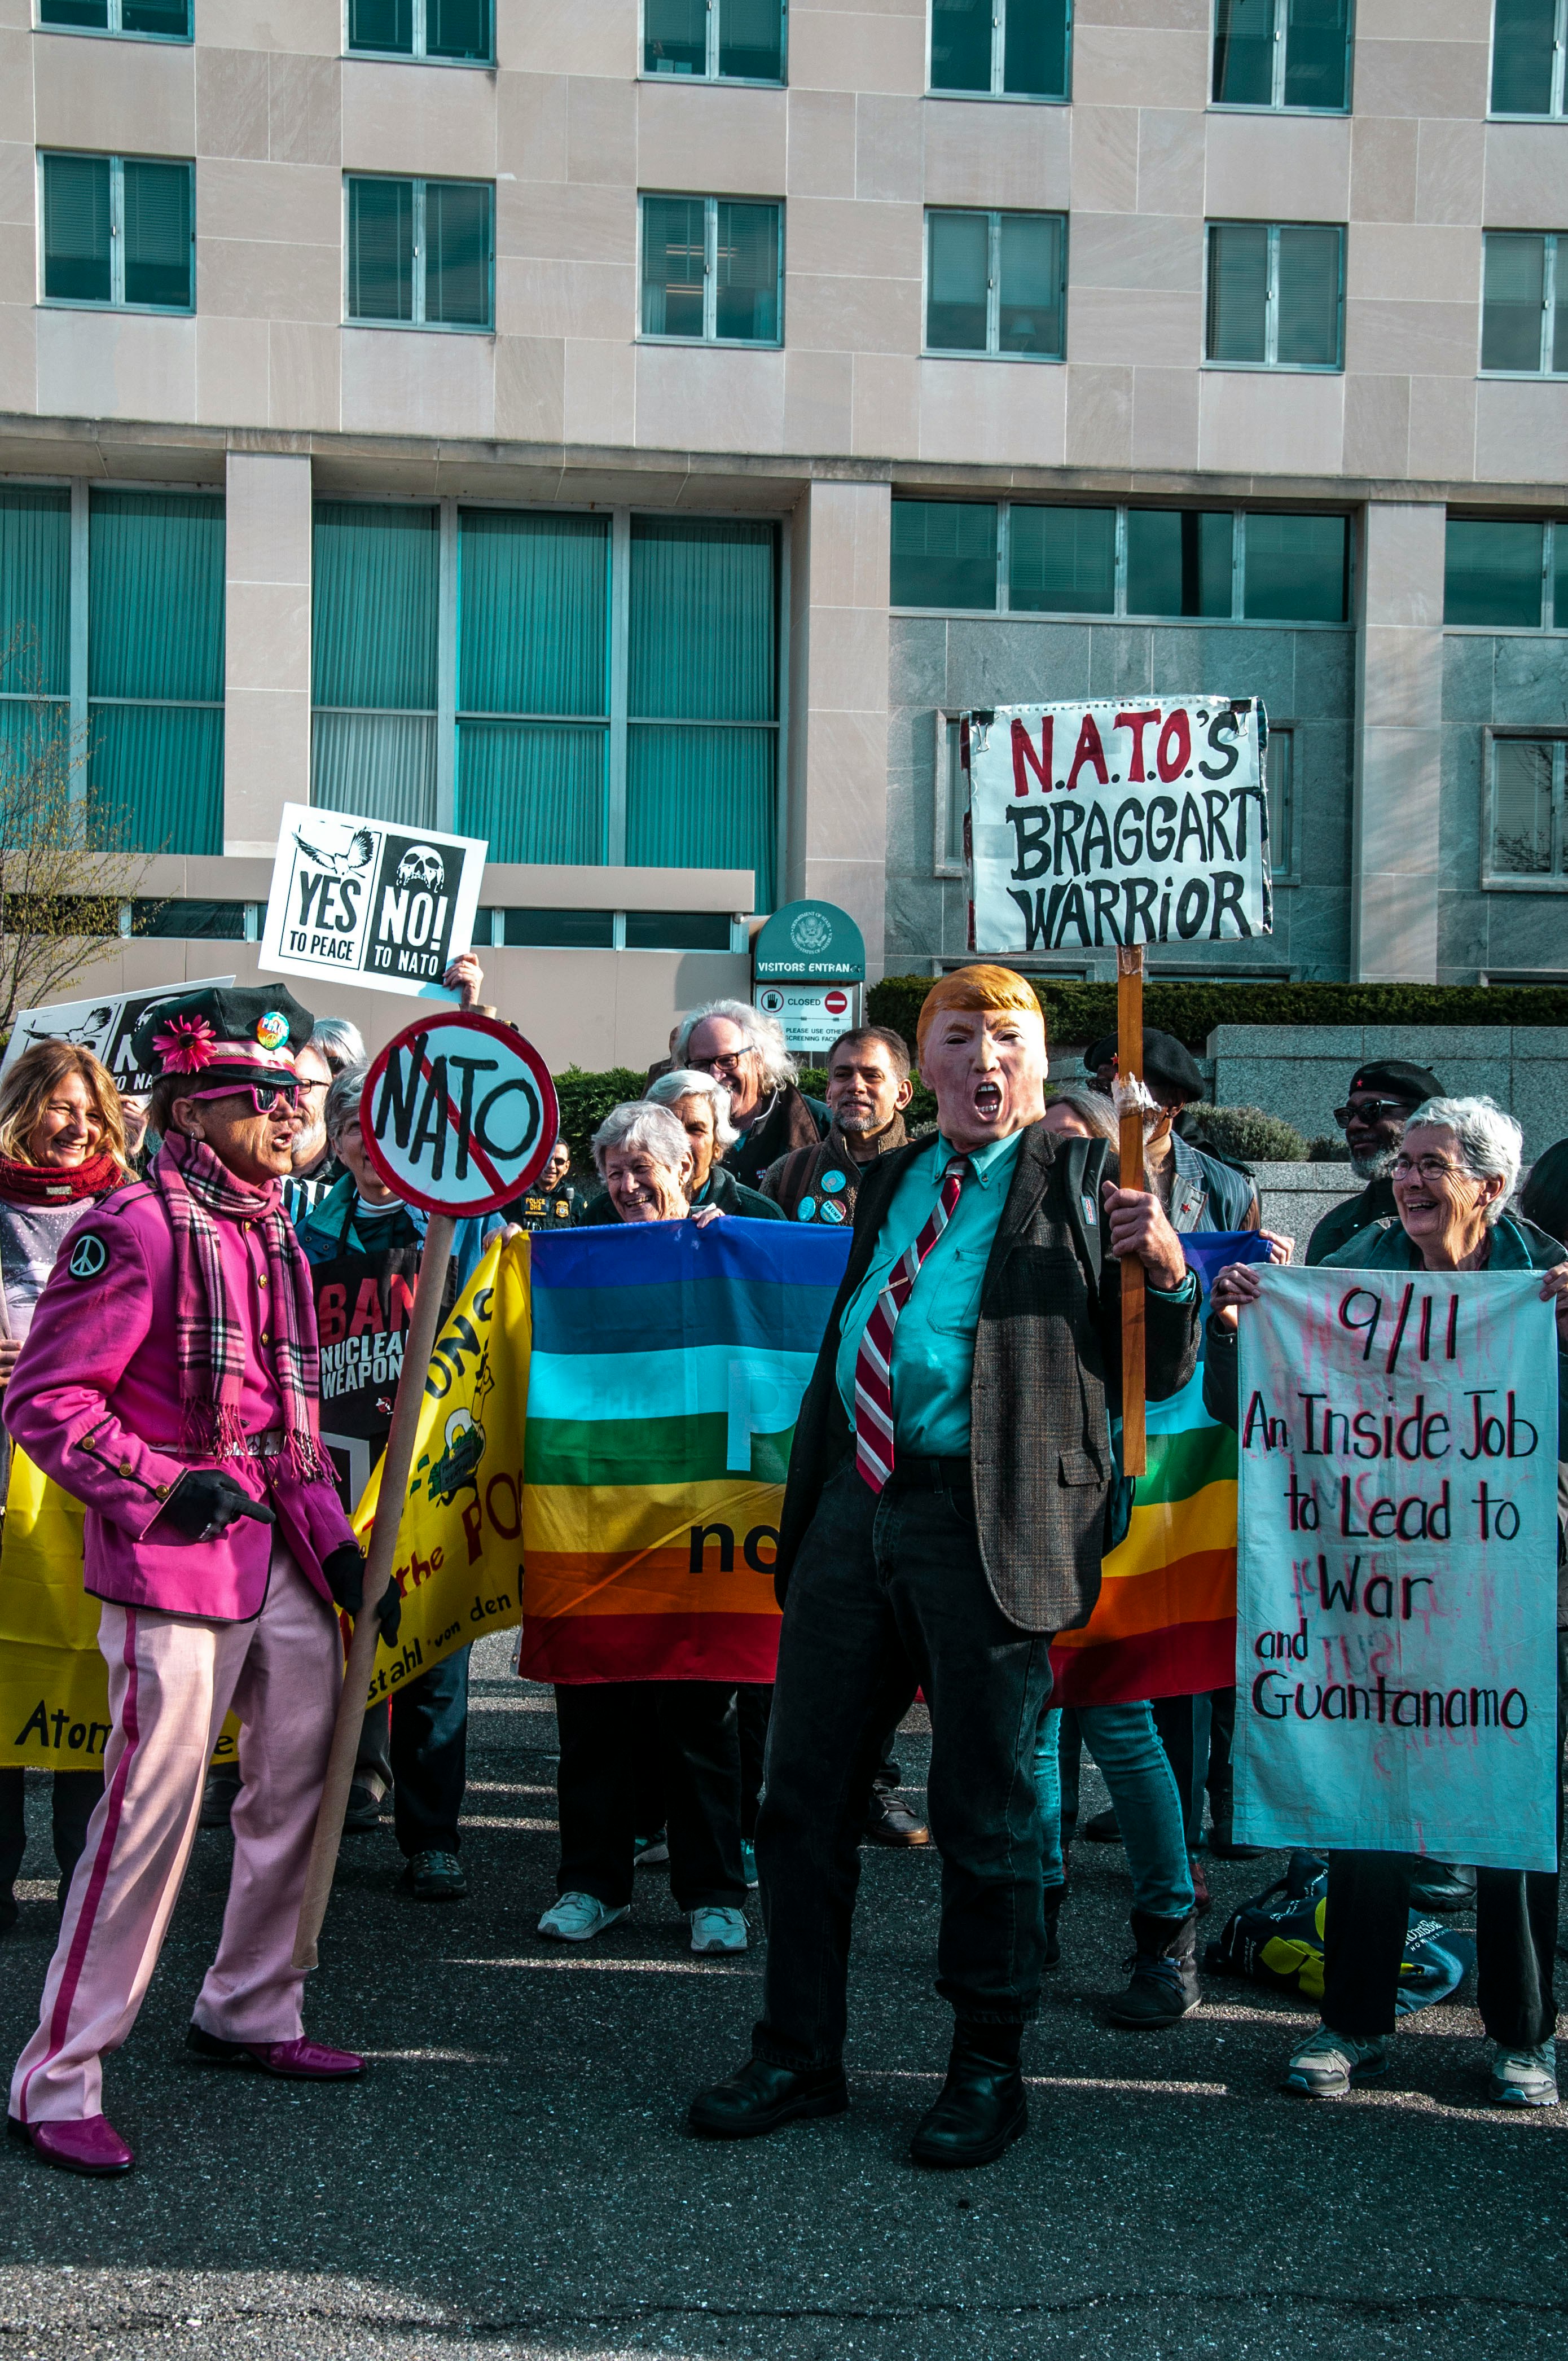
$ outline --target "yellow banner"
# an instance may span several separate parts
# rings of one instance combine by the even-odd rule
[[[397,1647],[378,1646],[367,1703],[374,1704],[487,1631],[516,1626],[521,1619],[522,1464],[531,1342],[528,1234],[490,1246],[437,1341],[427,1378],[394,1568],[404,1603]],[[354,1515],[355,1532],[367,1547],[380,1488],[377,1467]]]
[[[13,1444],[0,1560],[0,1766],[77,1771],[100,1765],[110,1730],[106,1667],[96,1644],[101,1603],[82,1590],[82,1508]]]

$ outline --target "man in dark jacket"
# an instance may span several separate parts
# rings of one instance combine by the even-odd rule
[[[677,1029],[674,1065],[712,1074],[729,1093],[731,1123],[741,1136],[726,1159],[731,1175],[741,1185],[758,1191],[769,1166],[789,1149],[816,1144],[828,1129],[828,1110],[823,1102],[805,1097],[796,1085],[796,1071],[785,1047],[782,1027],[742,1002],[727,1000],[709,1004],[689,1014]]]
[[[786,1218],[838,1225],[851,1221],[861,1177],[879,1158],[906,1144],[903,1113],[913,1094],[908,1049],[902,1037],[889,1027],[871,1027],[844,1032],[828,1050],[826,1104],[831,1120],[826,1140],[790,1151],[770,1166],[762,1184],[763,1193],[779,1204]]]
[[[1345,1104],[1335,1110],[1335,1120],[1344,1131],[1353,1171],[1367,1184],[1359,1194],[1332,1209],[1314,1227],[1304,1257],[1307,1266],[1320,1266],[1372,1223],[1397,1215],[1390,1174],[1405,1123],[1422,1102],[1444,1095],[1442,1084],[1432,1072],[1405,1060],[1376,1060],[1359,1068],[1351,1079]]]
[[[917,2130],[911,2154],[923,2165],[989,2163],[1025,2128],[1020,2034],[1036,2009],[1044,1948],[1040,1828],[1026,1763],[1050,1686],[1050,1637],[1086,1620],[1096,1598],[1113,1472],[1109,1424],[1120,1397],[1120,1255],[1135,1256],[1146,1268],[1146,1389],[1162,1400],[1185,1383],[1196,1363],[1199,1307],[1177,1238],[1152,1194],[1100,1185],[1102,1143],[1055,1139],[1043,1122],[1047,1043],[1038,1001],[1020,976],[978,964],[942,979],[927,997],[918,1027],[922,1075],[937,1093],[940,1133],[880,1160],[861,1183],[850,1262],[795,1427],[774,1577],[784,1611],[768,1774],[756,1842],[770,1950],[753,2053],[729,2079],[693,2102],[690,2127],[708,2136],[754,2136],[797,2117],[842,2112],[848,1959],[865,1786],[914,1675],[923,1686],[934,1726],[928,1800],[944,1870],[938,1988],[958,2017],[945,2090]]]

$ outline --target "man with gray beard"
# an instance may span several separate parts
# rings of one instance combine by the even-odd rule
[[[890,1028],[872,1027],[848,1030],[834,1042],[828,1055],[826,1101],[831,1121],[827,1140],[784,1153],[769,1167],[762,1183],[762,1192],[780,1205],[787,1218],[832,1225],[850,1224],[862,1168],[906,1143],[903,1114],[913,1094],[908,1049],[901,1036]]]
[[[1304,1259],[1308,1266],[1318,1266],[1374,1221],[1397,1214],[1389,1173],[1405,1123],[1419,1105],[1445,1093],[1434,1073],[1408,1061],[1387,1059],[1359,1067],[1351,1079],[1345,1104],[1333,1111],[1336,1124],[1344,1131],[1353,1171],[1367,1184],[1360,1194],[1332,1210],[1313,1229]]]

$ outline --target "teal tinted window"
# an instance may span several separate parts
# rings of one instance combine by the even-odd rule
[[[491,324],[493,303],[493,188],[487,182],[352,176],[347,180],[347,316],[353,323],[486,329]]]
[[[1492,740],[1492,800],[1488,868],[1493,875],[1539,879],[1563,873],[1563,745],[1559,740],[1499,737]]]
[[[1266,225],[1212,225],[1209,235],[1209,270],[1207,320],[1207,357],[1212,360],[1262,366],[1266,360],[1268,343],[1269,236]]]
[[[108,304],[113,302],[111,164],[109,158],[49,154],[42,159],[44,272],[45,300]]]
[[[1229,365],[1338,369],[1342,365],[1343,229],[1337,225],[1248,224],[1209,225],[1206,358]]]
[[[930,40],[930,85],[933,91],[1061,99],[1068,94],[1070,10],[1067,0],[932,0]]]
[[[1245,616],[1251,620],[1343,622],[1349,613],[1349,524],[1344,517],[1254,513],[1245,519]]]
[[[1219,0],[1216,11],[1212,92],[1214,103],[1262,106],[1273,104],[1276,0]]]
[[[503,923],[499,939],[508,945],[555,948],[611,948],[614,937],[614,913],[609,909],[582,909],[560,910],[511,907],[497,913]]]
[[[990,214],[977,212],[933,213],[928,215],[927,346],[933,351],[985,352],[988,343],[990,263]]]
[[[126,159],[123,166],[124,300],[127,304],[188,310],[192,302],[192,170],[186,164]]]
[[[1336,226],[1315,225],[1284,225],[1277,231],[1277,327],[1276,357],[1279,365],[1337,368],[1340,361],[1340,285],[1343,232]]]
[[[998,511],[994,503],[938,502],[894,500],[891,522],[891,603],[895,606],[986,610],[997,604]]]
[[[1135,510],[1126,518],[1126,613],[1138,615],[1228,617],[1232,614],[1234,522],[1232,513]]]
[[[193,304],[192,168],[189,163],[140,159],[48,154],[43,158],[44,293],[48,301],[188,311]]]
[[[1286,16],[1283,104],[1287,106],[1342,112],[1347,104],[1350,43],[1350,0],[1283,0]]]
[[[1552,534],[1553,619],[1555,629],[1568,631],[1568,528],[1560,522],[1554,526]]]
[[[413,0],[350,0],[348,21],[348,46],[351,50],[367,50],[409,55],[413,53]]]
[[[414,231],[414,182],[389,179],[352,179],[348,184],[348,253],[347,309],[350,319],[411,323],[413,319]]]
[[[0,693],[20,696],[64,697],[69,691],[70,492],[60,489],[0,487]]]
[[[638,950],[728,951],[730,947],[730,920],[726,913],[630,910],[625,914],[625,949]]]
[[[708,73],[707,36],[709,11],[707,0],[644,0],[644,72],[703,77]]]
[[[644,73],[779,82],[784,79],[784,15],[782,0],[643,0],[643,68]]]
[[[485,327],[490,321],[490,233],[492,192],[488,183],[425,181],[425,267],[424,317],[428,324]]]
[[[782,208],[775,204],[698,197],[647,194],[641,198],[641,331],[644,336],[776,345],[781,339]]]
[[[1014,610],[1109,614],[1115,609],[1115,510],[1024,506],[1014,503],[1010,511],[1009,556],[1009,604]]]
[[[715,249],[713,335],[717,341],[779,342],[780,208],[774,204],[720,200],[715,203]]]
[[[1534,374],[1568,372],[1568,254],[1558,233],[1489,232],[1486,234],[1482,337],[1482,368]]]
[[[1002,88],[1007,95],[1065,98],[1068,93],[1069,8],[1067,0],[1008,0],[999,30],[1002,57]]]
[[[784,10],[780,0],[718,0],[717,33],[718,77],[777,82],[784,79]]]
[[[1546,115],[1562,109],[1562,64],[1558,50],[1558,0],[1495,0],[1490,104],[1493,114]]]
[[[1541,624],[1543,526],[1537,522],[1449,518],[1446,532],[1444,620],[1447,624],[1538,629]]]
[[[1267,735],[1264,764],[1269,826],[1271,872],[1277,878],[1291,873],[1294,844],[1295,800],[1295,729],[1270,729]]]
[[[109,0],[40,0],[38,20],[41,25],[71,29],[109,29]]]
[[[433,506],[394,503],[323,502],[314,511],[313,586],[313,803],[428,827],[435,825],[439,584],[438,512]]]
[[[126,36],[187,40],[191,38],[190,0],[39,0],[38,22],[42,26],[64,29],[98,30]]]
[[[488,62],[491,55],[490,0],[349,0],[347,46],[350,51],[367,51],[416,58],[426,57],[463,62]]]
[[[927,348],[932,352],[1010,354],[1058,360],[1065,351],[1066,220],[1058,214],[965,211],[932,211],[927,215]]]
[[[132,906],[132,935],[161,939],[193,939],[240,940],[246,938],[247,906],[245,902],[177,899],[163,901],[136,901]]]
[[[222,851],[225,536],[223,501],[211,496],[93,491],[90,500],[88,590],[89,785],[102,837],[150,852],[216,853]]]

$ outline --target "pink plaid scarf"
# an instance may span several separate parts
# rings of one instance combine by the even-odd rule
[[[283,1210],[276,1180],[260,1191],[236,1180],[206,1143],[170,1132],[148,1174],[164,1198],[171,1222],[176,1257],[176,1336],[186,1446],[220,1460],[245,1455],[246,1444],[239,1413],[245,1342],[243,1325],[228,1301],[214,1217],[255,1220],[268,1257],[273,1372],[283,1407],[287,1458],[302,1481],[324,1480],[330,1472],[316,1438],[313,1412],[319,1389],[319,1358],[308,1267]]]

